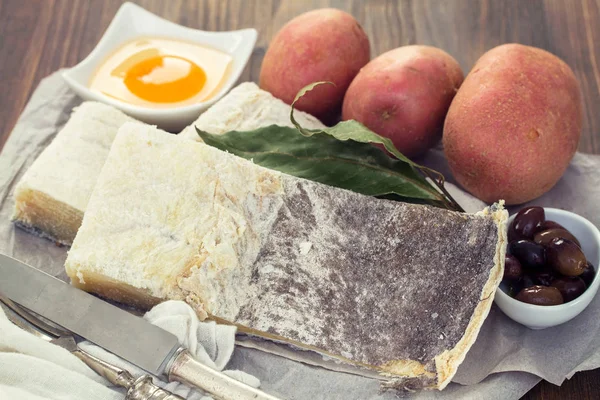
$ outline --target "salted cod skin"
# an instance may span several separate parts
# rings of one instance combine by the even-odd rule
[[[209,316],[221,322],[235,323],[241,331],[311,349],[352,364],[372,368],[388,375],[401,387],[442,389],[448,384],[477,335],[493,301],[494,293],[501,279],[506,241],[505,226],[507,213],[500,207],[472,215],[374,198],[282,174],[205,145],[163,133],[149,126],[126,123],[119,131],[65,264],[73,285],[111,299],[145,308],[166,299],[181,299],[192,305],[201,317]]]
[[[83,215],[97,179],[119,127],[124,123],[134,120],[113,107],[97,102],[84,102],[73,110],[71,117],[63,128],[59,131],[54,139],[42,152],[22,177],[15,189],[15,205],[12,220],[18,226],[63,245],[71,244],[81,223]]]

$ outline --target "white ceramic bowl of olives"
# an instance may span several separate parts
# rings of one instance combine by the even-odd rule
[[[588,220],[572,212],[551,208],[527,207],[510,217],[508,223],[509,242],[507,249],[504,278],[495,296],[495,302],[505,314],[515,321],[533,329],[542,329],[565,323],[580,314],[590,303],[597,292],[600,285],[598,270],[600,263],[600,231]]]

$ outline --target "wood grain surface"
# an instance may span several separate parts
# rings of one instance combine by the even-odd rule
[[[409,44],[425,44],[439,47],[456,57],[466,74],[475,62],[486,50],[503,43],[516,42],[546,49],[565,60],[573,69],[581,84],[585,109],[580,151],[600,154],[600,0],[404,0],[400,1],[368,0],[361,1],[325,0],[300,1],[254,0],[142,0],[135,2],[152,12],[172,21],[194,28],[219,31],[254,27],[260,32],[257,45],[241,80],[257,80],[261,62],[270,39],[289,19],[307,10],[323,7],[335,7],[348,11],[360,21],[371,40],[373,57],[396,47]],[[93,49],[122,2],[118,0],[0,0],[0,145],[1,149],[24,106],[41,79],[58,69],[75,65]],[[543,382],[526,395],[524,399],[600,399],[600,370],[579,373],[559,387]]]

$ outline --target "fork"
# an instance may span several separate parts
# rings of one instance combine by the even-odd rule
[[[126,370],[119,368],[96,357],[79,348],[73,334],[66,330],[41,318],[23,307],[0,295],[0,305],[5,312],[8,319],[20,328],[44,340],[64,348],[80,359],[90,368],[114,385],[128,389],[124,400],[184,400],[184,398],[161,388],[154,384],[150,375],[143,375],[136,379]]]

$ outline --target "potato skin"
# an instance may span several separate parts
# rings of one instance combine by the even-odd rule
[[[342,114],[343,120],[354,119],[362,123],[375,132],[392,140],[394,144],[406,157],[413,158],[419,156],[438,142],[442,135],[444,119],[451,102],[463,80],[463,73],[457,61],[443,50],[434,47],[415,45],[400,47],[380,55],[364,67],[353,81],[345,95]]]
[[[367,36],[358,22],[350,14],[336,9],[327,8],[314,10],[300,15],[289,21],[275,36],[271,42],[262,63],[259,86],[287,103],[291,104],[299,90],[311,83],[318,81],[330,81],[336,85],[321,85],[305,95],[297,104],[297,108],[321,118],[326,117],[335,112],[339,112],[344,95],[353,78],[370,59],[370,44]]]
[[[467,77],[452,103],[445,122],[443,138],[444,150],[455,179],[468,191],[483,201],[492,202],[503,199],[509,204],[520,204],[539,197],[553,187],[565,171],[577,148],[582,126],[582,105],[580,89],[573,72],[566,63],[552,54],[541,49],[517,44],[506,44],[492,49],[481,57]]]

